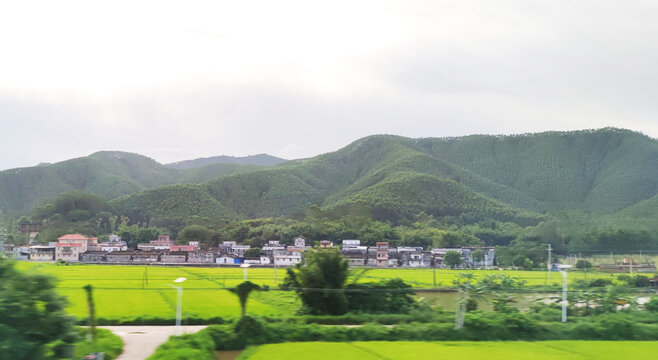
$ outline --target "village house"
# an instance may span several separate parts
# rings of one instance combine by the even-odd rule
[[[462,251],[464,252],[465,261],[468,267],[494,267],[495,251],[495,247],[462,247]],[[478,250],[481,250],[483,254],[481,259],[477,260],[474,258],[473,253]]]
[[[422,247],[398,247],[397,249],[399,256],[399,260],[400,266],[405,267],[409,267],[416,268],[424,266],[423,261]]]
[[[263,265],[270,265],[272,262],[270,257],[265,255],[261,255],[260,258],[260,264]]]
[[[416,251],[408,251],[400,253],[400,258],[401,266],[414,268],[423,267],[423,256],[422,252]]]
[[[360,246],[360,240],[352,239],[344,239],[346,240],[342,240],[342,247],[343,249],[350,248],[355,248]]]
[[[349,266],[364,266],[367,264],[368,254],[368,247],[364,246],[354,246],[350,245],[347,247],[343,246],[341,252],[343,256],[347,258]]]
[[[262,247],[262,251],[270,257],[270,258],[273,257],[275,251],[285,250],[285,246],[281,244],[279,240],[270,240],[266,245]]]
[[[131,251],[114,251],[106,254],[106,261],[109,263],[127,263],[132,262],[132,256],[133,252]]]
[[[210,251],[196,251],[192,252],[188,252],[188,263],[214,263],[215,261],[215,256],[214,252]]]
[[[233,253],[232,248],[238,244],[234,241],[223,241],[218,247],[220,255],[228,254],[232,254]]]
[[[125,242],[119,241],[110,241],[112,242],[108,242],[100,243],[100,251],[108,252],[119,251],[124,251],[128,250],[127,244]]]
[[[304,238],[300,237],[299,237],[295,239],[294,240],[294,247],[299,248],[301,248],[303,252],[304,251],[308,249],[306,246],[306,241]]]
[[[186,257],[187,253],[182,251],[176,251],[178,252],[170,251],[172,252],[167,252],[163,253],[160,257],[160,261],[163,263],[185,263],[186,261]]]
[[[199,249],[198,242],[197,245],[190,245],[192,244],[186,245],[173,245],[170,247],[170,251],[173,252],[189,252],[198,251]]]
[[[139,252],[134,252],[132,256],[132,262],[135,263],[154,263],[159,261],[160,253],[161,252],[153,251],[137,251]]]
[[[260,257],[254,257],[256,258],[249,257],[251,258],[244,258],[243,262],[244,264],[255,265],[260,265],[261,263],[261,261]]]
[[[432,266],[438,268],[447,268],[448,266],[444,263],[444,259],[446,254],[451,251],[458,252],[460,255],[461,260],[461,264],[458,268],[466,268],[471,266],[472,262],[470,262],[470,250],[462,248],[435,248],[430,251],[432,259]]]
[[[29,246],[13,246],[12,250],[13,256],[14,259],[19,260],[29,260],[30,253],[30,249]]]
[[[400,257],[399,259],[400,254],[398,252],[396,248],[389,248],[389,254],[388,267],[396,267],[400,266]]]
[[[55,260],[59,260],[71,262],[75,262],[79,261],[79,257],[83,248],[86,249],[86,247],[81,243],[57,243],[55,247]]]
[[[95,237],[89,237],[87,243],[87,251],[101,251],[101,246],[98,242],[98,239]]]
[[[149,241],[149,245],[153,245],[155,250],[170,250],[173,245],[174,245],[174,241],[170,239],[170,236],[166,235],[159,235],[157,239]]]
[[[377,248],[376,255],[376,263],[377,267],[388,267],[389,257],[389,243],[387,242],[377,242],[376,245],[376,250]]]
[[[103,263],[107,262],[107,258],[106,257],[107,253],[103,251],[87,251],[84,253],[80,254],[80,261],[82,262],[93,263]]]
[[[331,241],[325,240],[321,240],[320,243],[320,248],[322,248],[324,249],[333,247],[333,243]]]
[[[50,261],[54,260],[55,254],[55,247],[53,246],[40,245],[30,246],[29,260],[34,261]]]
[[[244,257],[244,252],[249,249],[250,249],[250,245],[234,245],[231,250],[231,253],[236,256],[241,258]]]
[[[93,247],[97,245],[97,238],[88,238],[82,235],[78,234],[68,234],[62,236],[57,239],[57,244],[79,244],[80,246],[79,253],[83,253],[87,251],[90,245]]]
[[[302,253],[298,251],[277,251],[274,255],[274,266],[292,266],[297,264],[302,261]]]
[[[351,267],[362,267],[366,265],[366,262],[367,258],[366,253],[359,251],[349,251],[343,253],[343,257],[345,257],[348,261],[348,265]]]
[[[215,263],[217,264],[228,265],[232,265],[239,264],[239,259],[238,259],[232,255],[226,254],[225,255],[221,255],[216,258]]]

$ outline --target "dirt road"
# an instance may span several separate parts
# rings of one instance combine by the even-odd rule
[[[101,326],[101,328],[107,329],[121,337],[124,343],[123,353],[116,360],[143,360],[152,354],[159,345],[167,341],[170,336],[176,334],[175,326]],[[207,326],[182,326],[183,333],[191,333],[198,332]]]

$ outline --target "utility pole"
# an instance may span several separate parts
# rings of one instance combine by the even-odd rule
[[[548,280],[550,280],[550,275],[552,268],[551,252],[552,252],[551,244],[549,242],[548,246],[548,250],[547,248],[548,254],[547,268],[548,272]]]
[[[548,252],[548,256],[547,267],[549,272],[550,272],[552,267],[551,264],[551,253],[553,249],[552,250],[551,245],[549,242],[547,250]]]
[[[436,268],[437,267],[433,266],[433,287],[436,288]]]
[[[632,277],[633,271],[633,261],[632,257],[629,257],[630,263],[630,274]]]
[[[562,278],[563,278],[562,285],[563,288],[562,293],[562,322],[565,323],[567,322],[567,274],[566,270],[561,270]]]

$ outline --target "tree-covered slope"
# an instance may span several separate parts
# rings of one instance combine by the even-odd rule
[[[658,144],[655,140],[641,134],[626,130],[612,129],[602,129],[593,131],[553,132],[536,134],[509,136],[472,136],[444,139],[425,139],[418,141],[429,153],[500,184],[510,187],[539,201],[545,209],[573,208],[602,213],[611,213],[655,195],[658,187]]]
[[[193,184],[205,182],[219,177],[236,174],[259,170],[265,168],[265,166],[238,164],[229,164],[219,163],[217,164],[212,164],[196,168],[192,168],[178,171],[179,175],[177,183],[186,184]]]
[[[53,164],[45,164],[33,167],[7,170],[0,172],[0,211],[8,213],[25,211],[36,207],[60,194],[75,190],[88,192],[102,197],[108,200],[143,190],[165,185],[181,183],[201,183],[221,176],[257,170],[263,168],[262,166],[240,164],[214,164],[196,168],[181,170],[166,167],[152,159],[138,154],[114,151],[101,151],[88,156],[69,160]]]
[[[138,193],[110,201],[110,205],[114,208],[117,213],[127,216],[134,221],[146,226],[179,227],[184,224],[199,222],[207,223],[227,221],[236,217],[235,212],[220,203],[212,196],[208,192],[205,186],[197,185],[169,185],[143,191]]]
[[[87,157],[78,158],[50,165],[16,169],[12,169],[0,172],[0,210],[7,212],[17,212],[36,207],[48,199],[68,191],[77,190],[89,192],[108,199],[136,192],[151,187],[163,185],[174,181],[175,175],[173,171],[164,167],[151,159],[135,154],[116,152],[100,152]]]
[[[164,166],[175,169],[192,169],[214,164],[236,164],[262,166],[273,166],[286,161],[285,159],[280,158],[266,154],[260,154],[243,157],[223,156],[208,157],[182,161],[168,164]]]
[[[275,217],[304,213],[312,204],[340,214],[355,206],[368,207],[375,219],[396,221],[411,220],[421,212],[439,217],[450,216],[469,223],[490,219],[522,225],[533,224],[562,209],[602,219],[628,219],[639,213],[644,225],[652,220],[658,185],[658,141],[641,134],[625,130],[602,129],[594,131],[552,132],[525,135],[411,139],[397,136],[380,135],[363,138],[337,151],[307,159],[290,161],[271,167],[225,164],[215,164],[193,169],[176,170],[135,154],[104,152],[87,157],[35,168],[10,170],[0,173],[0,208],[6,212],[30,208],[59,193],[74,190],[87,191],[108,199],[120,197],[111,204],[136,222],[175,221],[194,216],[212,219]],[[159,188],[164,184],[180,184]],[[182,184],[202,183],[196,186]]]
[[[355,204],[368,207],[375,219],[396,221],[412,218],[421,211],[436,216],[453,216],[473,222],[489,219],[533,225],[544,218],[541,212],[559,209],[574,209],[579,211],[611,214],[656,195],[658,174],[658,149],[656,141],[638,133],[613,128],[594,131],[558,132],[509,136],[473,136],[443,139],[438,138],[412,139],[397,136],[379,135],[360,139],[340,150],[308,159],[287,162],[276,167],[219,177],[202,185],[214,199],[240,216],[251,218],[290,215],[303,212],[312,204],[335,210],[346,211]]]

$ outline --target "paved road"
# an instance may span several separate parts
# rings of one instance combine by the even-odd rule
[[[101,326],[101,328],[107,329],[121,337],[124,343],[123,353],[116,360],[143,360],[152,354],[159,345],[167,341],[170,336],[176,334],[175,326]],[[207,326],[183,326],[183,333],[193,333],[201,330]]]

